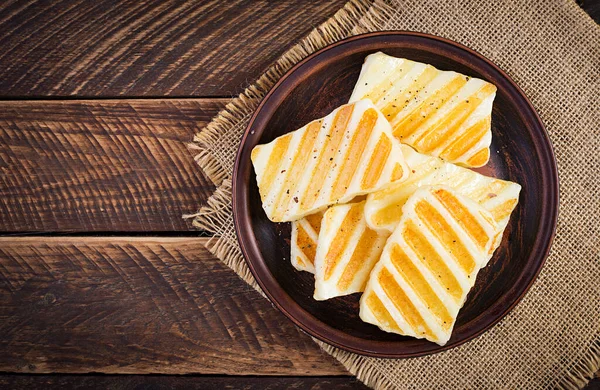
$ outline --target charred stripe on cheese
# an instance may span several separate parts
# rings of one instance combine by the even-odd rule
[[[443,328],[449,328],[452,322],[452,318],[446,307],[425,278],[398,244],[393,244],[390,255],[391,261],[398,272],[417,294],[423,302],[436,316],[439,320]]]
[[[343,205],[334,206],[328,209],[323,218],[321,232],[319,238],[315,262],[315,288],[314,299],[321,300],[363,291],[372,268],[379,259],[389,233],[374,231],[368,227],[364,218],[364,208],[365,200]]]
[[[443,190],[438,190],[433,193],[437,200],[441,202],[442,204],[451,215],[479,246],[482,250],[485,246],[489,238],[487,233],[474,216],[470,214],[466,207],[454,196],[449,191]]]
[[[360,303],[360,317],[365,321],[377,325],[384,330],[430,340],[443,345],[449,340],[459,310],[464,303],[469,289],[473,286],[477,273],[490,255],[493,243],[498,233],[497,226],[490,213],[472,200],[455,193],[448,187],[428,186],[416,190],[403,207],[403,215],[397,228],[388,240],[380,260],[372,272]],[[470,220],[447,209],[458,205],[462,212],[472,216],[471,222],[475,222],[482,227],[473,229],[479,232],[468,234],[465,230],[471,229],[459,220]],[[487,240],[482,247],[478,242],[480,233],[485,234]],[[392,328],[393,322],[401,326]],[[387,310],[388,318],[383,309]]]
[[[411,112],[415,109],[417,105],[415,98],[419,93],[429,82],[435,78],[436,73],[436,69],[428,65],[421,68],[422,72],[412,79],[406,86],[406,90],[394,97],[389,95],[382,103],[381,100],[373,101],[378,106],[383,105],[382,112],[387,119],[392,123],[399,116],[404,117],[407,112]],[[394,135],[398,137],[397,133],[398,125],[392,127]],[[411,74],[408,75],[410,78]]]
[[[356,246],[337,283],[337,285],[340,290],[347,290],[361,268],[366,267],[371,267],[378,257],[370,255],[371,253],[377,245],[377,241],[380,240],[379,235],[374,231],[365,226]],[[361,284],[360,290],[363,290],[367,280],[365,279]]]
[[[466,196],[480,204],[490,212],[502,231],[506,227],[511,213],[518,201],[520,188],[518,184],[494,178],[484,176],[469,169],[463,168],[434,157],[424,155],[413,150],[410,146],[402,145],[403,153],[412,171],[408,179],[400,185],[393,185],[386,189],[370,194],[367,198],[365,209],[366,220],[371,228],[392,231],[402,216],[402,207],[410,196],[421,186],[430,185],[446,185],[457,191],[461,195]]]
[[[417,148],[421,152],[438,156],[455,163],[467,166],[483,166],[489,158],[489,148],[491,141],[491,129],[490,122],[492,106],[496,91],[496,86],[483,80],[466,76],[452,71],[441,71],[429,65],[400,58],[394,58],[380,52],[367,56],[349,102],[370,98],[392,125],[394,135],[402,141]],[[460,149],[455,142],[458,138],[462,139]]]
[[[459,89],[466,84],[464,77],[457,75],[452,79],[443,85],[421,102],[407,115],[393,125],[393,132],[395,136],[402,139],[410,137],[413,134],[438,110],[440,106],[450,99],[453,94]],[[433,131],[435,127],[426,130],[420,135],[419,140],[427,139],[427,137],[438,136]]]
[[[278,220],[287,210],[285,209],[290,202],[294,193],[296,192],[297,178],[303,171],[305,165],[312,153],[315,143],[316,138],[321,130],[321,125],[322,121],[318,120],[309,124],[300,142],[299,148],[295,154],[291,167],[286,173],[283,180],[284,185],[288,190],[280,192],[274,207],[274,215]]]
[[[368,99],[348,105],[342,106],[320,120],[314,121],[298,130],[279,138],[268,144],[255,146],[251,156],[257,176],[263,207],[269,219],[275,222],[293,221],[322,210],[331,204],[348,202],[356,196],[384,188],[407,177],[407,171],[399,142],[394,139],[389,123]]]
[[[365,298],[369,309],[376,318],[378,322],[382,324],[384,327],[400,333],[407,333],[402,330],[389,312],[375,293],[371,291],[372,292],[367,293]]]
[[[324,213],[315,213],[317,214],[312,214],[305,217],[304,219],[312,228],[316,234],[318,237],[318,235],[320,231],[323,214]]]
[[[411,299],[409,299],[404,290],[398,284],[388,269],[384,268],[378,275],[378,279],[381,286],[387,296],[391,300],[395,307],[402,315],[412,329],[416,331],[415,333],[425,335],[431,338],[435,339],[436,337],[428,326]]]
[[[308,216],[297,221],[292,222],[292,231],[290,244],[291,252],[291,264],[298,270],[314,273],[314,263],[316,255],[318,240],[323,213],[319,212]]]
[[[304,194],[302,203],[304,207],[310,207],[314,204],[318,197],[320,192],[320,187],[331,168],[334,164],[333,160],[340,146],[346,132],[347,126],[352,116],[354,105],[346,105],[338,110],[331,125],[332,127],[331,135],[325,138],[325,141],[322,147],[319,162],[314,170],[314,175]]]
[[[390,139],[384,136],[381,136],[375,148],[375,152],[373,153],[362,178],[361,188],[369,188],[374,186],[380,178],[387,160],[392,148],[392,143]],[[399,176],[402,177],[402,171]]]
[[[404,228],[403,237],[406,242],[433,274],[436,274],[440,280],[440,282],[450,293],[456,300],[460,299],[462,292],[462,288],[459,282],[442,257],[438,253],[432,245],[418,228],[413,221],[408,221]]]
[[[464,129],[464,125],[474,112],[488,96],[495,92],[495,87],[490,84],[484,84],[481,89],[474,94],[465,98],[461,99],[460,103],[441,119],[417,136],[416,142],[417,148],[421,149],[424,153],[435,150],[439,147],[453,142],[461,137],[461,129],[464,134],[470,129]],[[488,120],[481,123],[487,124],[484,130],[483,134],[487,133],[490,129],[490,124]],[[458,158],[463,154],[454,156],[445,156],[450,160]],[[462,153],[465,154],[476,144],[472,144],[470,148],[467,149]],[[462,76],[458,80],[463,80],[462,88],[466,83]],[[475,139],[479,141],[482,136]],[[488,117],[483,119],[490,119]]]
[[[360,228],[359,222],[362,216],[363,209],[358,207],[350,207],[348,212],[344,218],[341,225],[342,226],[338,231],[325,257],[325,264],[324,279],[327,280],[331,277],[336,267],[348,245],[352,236],[353,236],[356,229]]]

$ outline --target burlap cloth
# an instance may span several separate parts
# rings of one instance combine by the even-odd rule
[[[409,30],[429,33],[452,39],[478,51],[505,70],[524,90],[538,111],[553,143],[559,168],[560,184],[560,209],[557,231],[551,253],[535,284],[515,309],[498,324],[478,338],[452,350],[424,357],[399,360],[369,358],[346,352],[317,341],[322,348],[335,357],[364,383],[375,388],[430,389],[483,388],[535,389],[540,388],[576,388],[584,386],[600,365],[600,94],[600,28],[571,0],[538,1],[408,0],[374,1],[354,0],[285,54],[271,69],[234,101],[197,135],[192,146],[197,152],[196,161],[219,187],[208,203],[192,216],[196,226],[216,233],[208,248],[260,292],[243,259],[236,241],[231,213],[231,173],[239,141],[250,116],[262,97],[283,73],[302,58],[328,44],[357,33],[380,30]]]

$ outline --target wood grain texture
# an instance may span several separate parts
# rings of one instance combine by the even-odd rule
[[[206,238],[150,238],[146,237],[84,238],[0,238],[0,335],[0,371],[31,373],[147,373],[180,374],[190,373],[242,375],[348,375],[344,369],[257,293],[205,249]]]
[[[77,101],[0,101],[0,232],[23,232],[174,231],[191,230],[191,224],[182,219],[182,214],[195,211],[213,191],[213,186],[194,162],[192,153],[187,147],[195,132],[209,121],[229,99]]]
[[[349,377],[257,377],[169,376],[162,376],[148,375],[144,376],[132,375],[87,375],[83,376],[71,375],[0,375],[0,387],[15,389],[72,389],[76,390],[99,389],[126,390],[149,389],[171,389],[175,390],[200,389],[275,390],[291,389],[300,390],[364,390],[369,389],[355,378]]]
[[[224,2],[216,0],[203,1],[157,0],[122,2],[111,0],[99,0],[92,2],[81,0],[32,1],[8,0],[0,5],[0,91],[5,96],[231,96],[239,93],[292,45],[343,6],[346,0],[322,1],[262,1],[240,0]]]

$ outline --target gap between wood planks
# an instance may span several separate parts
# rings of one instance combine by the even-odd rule
[[[0,334],[5,335],[0,342],[0,371],[28,373],[125,373],[273,375],[347,375],[347,371],[218,260],[204,248],[208,238],[195,237],[200,234],[187,226],[181,215],[197,209],[213,189],[186,148],[194,133],[222,108],[227,99],[149,99],[122,100],[26,101],[0,102],[0,230],[13,236],[0,237]]]
[[[345,369],[288,320],[204,247],[209,238],[158,237],[0,237],[0,333],[4,336],[0,341],[0,371],[28,373],[74,373],[141,374],[150,373],[173,374],[283,375],[301,376],[348,375]]]
[[[86,100],[0,101],[0,219],[0,231],[6,233],[67,232],[71,233],[128,232],[132,234],[162,232],[193,231],[190,223],[183,220],[182,215],[196,211],[212,193],[214,187],[193,159],[194,155],[187,147],[193,136],[223,108],[230,99],[168,99]]]

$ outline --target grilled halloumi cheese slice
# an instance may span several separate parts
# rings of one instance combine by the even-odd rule
[[[365,200],[360,202],[334,206],[328,209],[323,216],[316,254],[315,265],[315,286],[314,299],[323,300],[364,291],[365,286],[372,268],[379,259],[386,241],[390,234],[386,232],[377,232],[367,227],[364,216],[364,208]]]
[[[407,177],[407,169],[399,143],[392,135],[389,123],[368,99],[341,106],[322,119],[316,120],[297,130],[282,136],[267,144],[256,146],[252,151],[251,157],[257,177],[257,181],[263,206],[267,216],[272,222],[282,222],[293,221],[322,210],[329,205],[349,201],[358,195],[369,193],[403,180]]]
[[[360,301],[360,316],[363,321],[377,325],[384,331],[425,339],[443,345],[449,340],[457,315],[474,283],[478,272],[491,256],[490,249],[498,232],[496,224],[488,211],[473,201],[444,186],[428,186],[420,189],[413,194],[403,207],[403,216],[398,226],[386,243],[380,260],[372,271],[364,293]]]
[[[349,102],[364,99],[370,99],[382,112],[392,125],[393,133],[401,142],[411,145],[419,152],[440,157],[448,161],[467,167],[479,167],[486,164],[490,156],[489,148],[491,141],[491,113],[497,87],[483,80],[466,76],[452,71],[441,71],[430,65],[390,56],[378,51],[366,57],[357,83]]]
[[[291,229],[291,239],[290,243],[291,251],[291,262],[295,269],[302,271],[306,271],[314,274],[315,270],[314,264],[318,242],[318,238],[321,227],[321,221],[323,216],[323,212],[309,215],[299,220],[292,222]]]
[[[383,190],[368,195],[365,207],[365,214],[368,225],[372,228],[393,231],[401,219],[403,206],[409,197],[420,187],[428,185],[447,185],[461,195],[468,197],[482,206],[490,212],[498,225],[499,232],[503,232],[509,221],[512,212],[518,203],[521,186],[516,183],[485,176],[468,169],[444,161],[438,158],[424,155],[413,150],[410,146],[402,145],[403,154],[411,171],[409,178],[400,185],[394,185]],[[501,243],[502,234],[493,245],[493,251]]]

